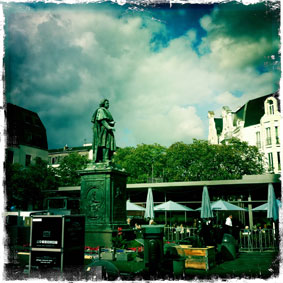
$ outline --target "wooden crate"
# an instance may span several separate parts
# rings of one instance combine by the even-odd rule
[[[179,256],[184,257],[188,256],[189,255],[188,252],[190,248],[191,250],[192,246],[193,245],[179,245],[174,247],[176,248],[176,249]]]
[[[212,267],[215,266],[215,247],[213,246],[209,246],[205,248],[188,248],[185,253],[186,255],[185,264],[185,268],[201,269],[206,270],[207,270]]]

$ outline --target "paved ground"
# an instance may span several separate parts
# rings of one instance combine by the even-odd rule
[[[278,277],[279,275],[279,258],[277,253],[271,252],[247,252],[245,253],[240,253],[238,257],[234,260],[230,261],[226,261],[221,264],[216,265],[215,267],[210,270],[206,271],[202,270],[186,269],[185,275],[185,279],[189,280],[195,277],[202,279],[205,278],[211,278],[215,277],[226,278],[269,278],[273,276]]]
[[[244,253],[240,253],[238,257],[234,260],[228,261],[218,264],[213,268],[207,271],[203,270],[189,269],[185,269],[185,275],[175,279],[179,279],[192,280],[197,279],[211,279],[220,278],[224,279],[233,278],[240,278],[253,279],[257,278],[266,279],[273,277],[278,278],[279,274],[279,260],[278,253],[272,252],[246,252]],[[138,277],[129,277],[124,273],[129,272],[133,272],[133,273],[139,269],[142,269],[143,263],[125,262],[117,262],[116,260],[115,265],[119,268],[120,272],[125,274],[122,279],[126,280],[137,279],[142,279]]]
[[[274,281],[279,283],[279,259],[278,254],[271,252],[249,252],[245,253],[240,253],[236,259],[231,261],[226,261],[220,264],[217,264],[215,267],[208,271],[192,269],[186,269],[184,276],[175,279],[193,280],[200,279],[209,279],[214,282],[216,277],[225,279],[232,278],[251,279],[260,278],[265,279],[273,277],[278,279]],[[125,274],[122,278],[122,280],[136,280],[143,279],[135,276],[127,276],[124,272],[130,268],[131,272],[135,273],[138,269],[141,270],[143,263],[125,262],[120,262],[119,267],[120,271]],[[6,280],[27,280],[28,276],[23,274],[23,268],[14,265],[6,266]],[[116,267],[118,262],[115,263]]]

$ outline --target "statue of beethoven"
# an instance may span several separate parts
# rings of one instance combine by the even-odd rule
[[[114,128],[115,123],[111,114],[109,110],[108,111],[109,105],[109,99],[103,99],[100,103],[98,109],[94,113],[91,121],[93,124],[93,162],[95,163],[102,162],[111,161],[113,154],[116,150],[116,146],[114,134],[115,129]]]

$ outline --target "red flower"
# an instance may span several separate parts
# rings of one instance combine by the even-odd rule
[[[119,230],[118,235],[122,235],[122,227],[118,227],[118,232]]]

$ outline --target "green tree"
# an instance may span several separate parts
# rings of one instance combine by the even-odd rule
[[[166,156],[165,174],[167,181],[187,181],[189,173],[188,172],[190,166],[192,162],[192,159],[190,155],[190,145],[186,144],[182,142],[177,142],[173,144],[167,149]]]
[[[226,144],[216,145],[211,145],[208,141],[200,140],[194,140],[192,144],[186,144],[182,142],[177,142],[171,145],[168,149],[158,144],[150,145],[141,144],[136,147],[132,147],[120,148],[115,155],[115,162],[125,169],[130,175],[128,179],[128,183],[136,183],[147,182],[151,177],[153,172],[153,177],[164,177],[164,180],[169,182],[178,181],[222,180],[233,179],[240,179],[243,175],[260,174],[264,173],[264,163],[263,156],[255,146],[249,146],[246,142],[242,142],[236,139],[231,139]]]
[[[194,140],[192,144],[187,145],[182,143],[175,143],[167,150],[167,156],[166,171],[169,181],[189,181],[212,180],[240,179],[243,175],[258,174],[262,174],[264,171],[264,167],[263,156],[255,146],[249,146],[246,142],[242,142],[236,139],[231,139],[226,144],[216,145],[209,144],[208,141],[198,140]]]
[[[59,177],[59,185],[62,186],[71,186],[80,185],[80,176],[77,171],[82,169],[86,167],[86,166],[89,161],[87,157],[85,156],[80,155],[76,152],[70,154],[62,159],[59,164],[58,168],[53,169],[58,177]]]
[[[42,209],[43,204],[43,200],[47,191],[50,190],[57,189],[58,181],[53,171],[47,166],[47,162],[44,161],[39,158],[36,158],[35,163],[25,167],[17,163],[13,164],[7,164],[6,173],[6,204],[7,208],[15,205],[18,209],[25,210],[32,208],[33,209]]]
[[[18,208],[22,209],[23,207],[23,201],[25,188],[24,175],[24,167],[21,165],[17,163],[13,164],[7,164],[6,171],[5,190],[6,202],[6,206],[8,210],[11,206],[15,206]]]
[[[114,156],[114,162],[126,169],[129,174],[128,183],[140,183],[147,182],[149,178],[154,178],[163,177],[164,172],[163,171],[166,160],[166,148],[158,144],[148,145],[142,144],[135,147],[137,148],[131,147],[122,148],[118,149]]]

